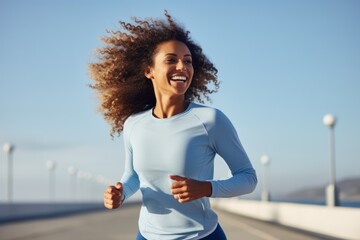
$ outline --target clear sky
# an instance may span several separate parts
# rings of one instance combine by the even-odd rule
[[[130,21],[131,16],[163,18],[164,8],[191,32],[192,38],[202,46],[204,51],[220,71],[218,75],[222,83],[219,92],[212,96],[212,103],[206,104],[220,109],[228,116],[235,126],[242,142],[258,173],[259,183],[257,190],[249,197],[257,197],[261,191],[263,179],[260,158],[264,153],[270,156],[271,189],[275,198],[293,191],[311,186],[320,186],[326,184],[329,178],[329,158],[328,129],[322,123],[323,116],[330,112],[339,119],[335,129],[336,147],[336,180],[360,176],[360,1],[326,0],[282,1],[278,0],[244,1],[129,1],[109,0],[105,1],[85,0],[74,1],[18,0],[1,0],[0,5],[0,145],[9,142],[15,144],[14,161],[14,201],[46,201],[48,197],[48,173],[45,163],[49,160],[56,161],[56,195],[59,200],[72,199],[69,188],[70,178],[67,169],[72,166],[97,176],[101,175],[112,182],[120,179],[123,170],[124,156],[121,137],[111,141],[108,125],[96,111],[98,103],[94,93],[87,85],[91,82],[86,65],[94,59],[93,50],[102,45],[100,37],[106,35],[106,29],[115,30],[119,27],[118,20]],[[6,201],[7,177],[7,163],[5,153],[0,153],[0,201]],[[216,178],[223,178],[229,173],[220,159],[216,159]],[[103,187],[97,186],[96,191],[101,199]],[[78,188],[85,188],[85,183],[79,181]]]

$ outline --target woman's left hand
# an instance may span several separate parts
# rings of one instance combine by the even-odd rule
[[[198,199],[204,197],[210,197],[212,193],[212,187],[210,182],[206,181],[200,181],[176,175],[173,175],[169,177],[174,181],[171,186],[171,191],[175,199],[176,199],[181,203],[183,203]]]

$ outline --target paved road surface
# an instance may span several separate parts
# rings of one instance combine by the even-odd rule
[[[139,209],[139,205],[128,205],[119,210],[106,210],[98,212],[65,217],[27,221],[0,225],[0,240],[75,240],[79,239],[94,240],[130,240],[134,239],[137,231],[137,221]],[[304,233],[287,228],[239,216],[224,212],[218,211],[220,222],[229,240],[311,240],[330,239]]]

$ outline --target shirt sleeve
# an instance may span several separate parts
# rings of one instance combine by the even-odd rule
[[[132,196],[139,188],[140,185],[138,176],[133,167],[133,154],[131,145],[130,140],[130,133],[132,128],[132,124],[128,123],[128,121],[126,121],[124,127],[123,135],[125,154],[125,165],[124,172],[120,181],[123,184],[125,200]]]
[[[211,197],[232,197],[247,194],[253,191],[257,184],[257,180],[256,173],[240,141],[237,133],[234,127],[228,118],[220,111],[216,110],[213,120],[208,127],[208,132],[211,146],[216,153],[224,159],[231,171],[233,177],[223,180],[211,180],[212,188],[212,193]]]

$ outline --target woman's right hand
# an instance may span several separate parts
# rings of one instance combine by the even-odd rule
[[[122,183],[118,182],[114,185],[116,186],[108,186],[104,194],[104,206],[109,209],[113,209],[118,208],[121,206],[124,196],[123,195],[123,188]]]

